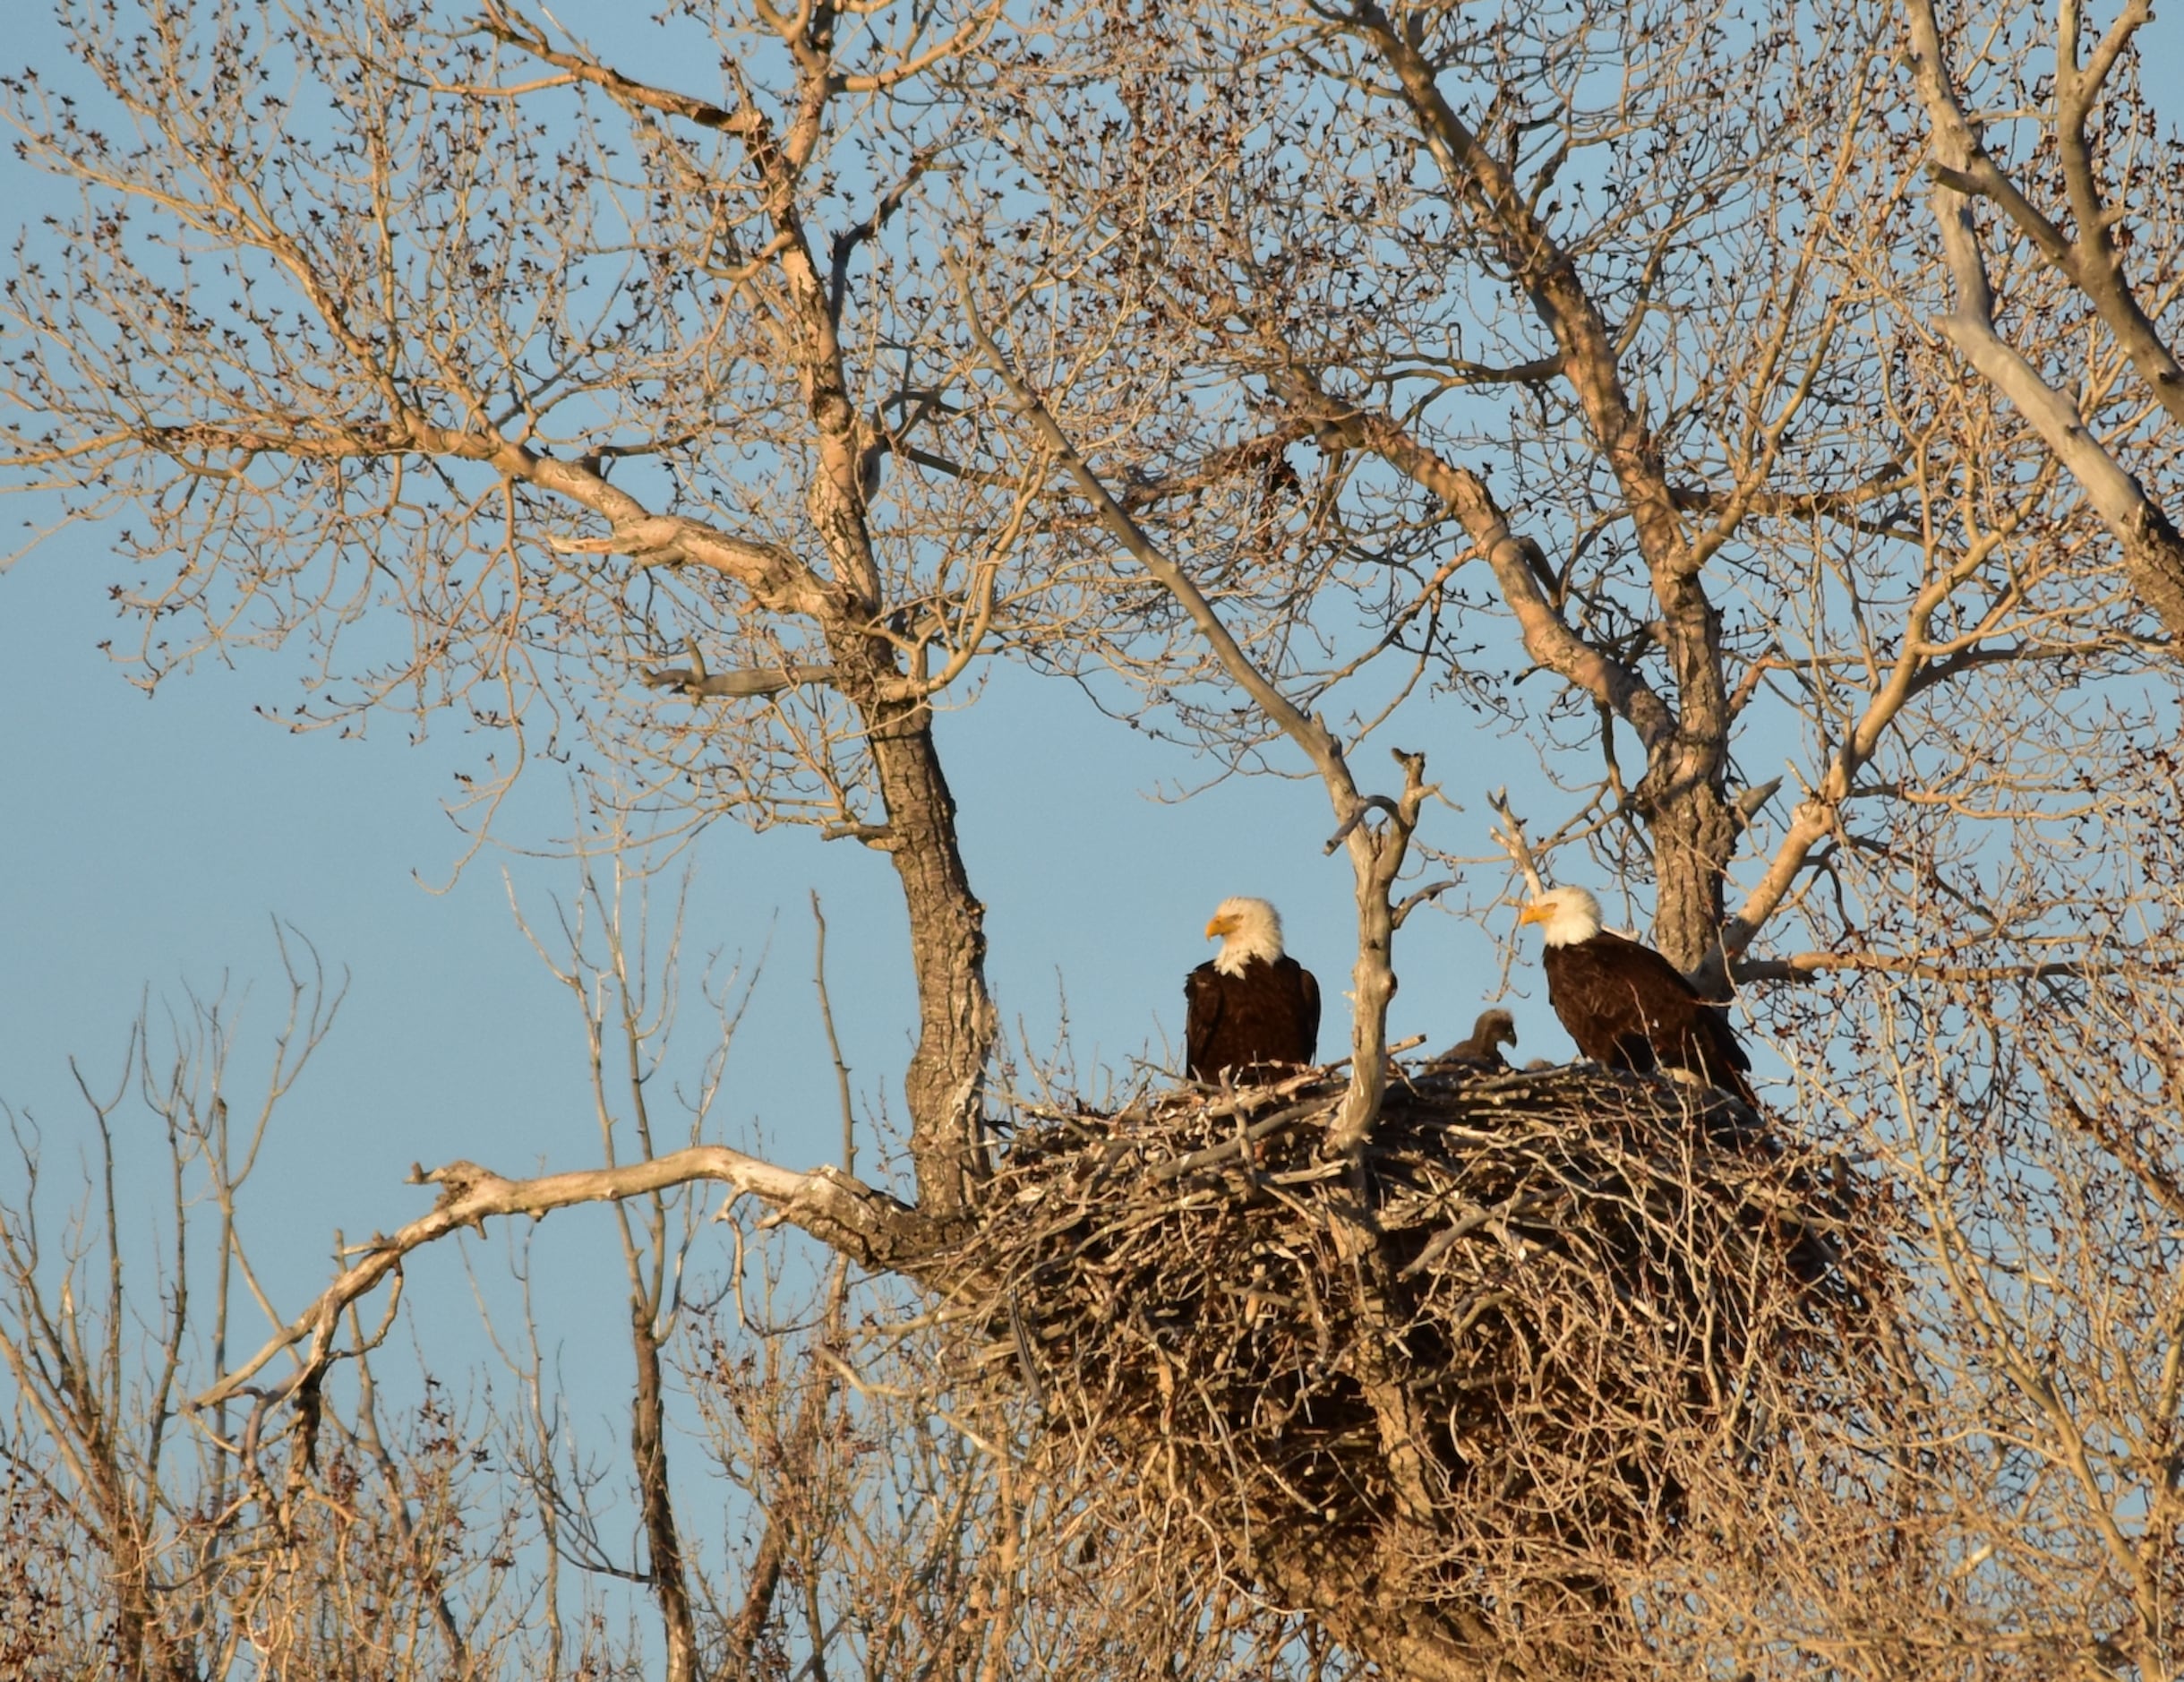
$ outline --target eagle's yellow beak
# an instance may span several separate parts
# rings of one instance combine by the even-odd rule
[[[1518,922],[1519,926],[1533,923],[1545,921],[1549,914],[1544,903],[1540,901],[1534,901],[1528,904],[1521,911]]]
[[[1216,915],[1206,924],[1205,932],[1206,938],[1225,937],[1233,931],[1236,926],[1235,919],[1231,916]]]

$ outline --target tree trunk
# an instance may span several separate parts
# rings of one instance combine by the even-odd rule
[[[632,1328],[638,1381],[632,1402],[631,1446],[638,1480],[641,1514],[647,1542],[651,1588],[661,1614],[666,1644],[666,1682],[696,1682],[698,1645],[684,1563],[672,1508],[664,1433],[664,1412],[659,1353],[648,1304],[640,1297],[633,1305]]]
[[[1722,966],[1707,962],[1721,944],[1726,871],[1736,841],[1736,822],[1723,789],[1723,756],[1717,744],[1691,741],[1681,729],[1656,755],[1636,794],[1653,848],[1657,899],[1652,943],[1674,965],[1688,974],[1720,974]]]
[[[997,1032],[997,1015],[985,983],[983,906],[972,892],[957,839],[955,805],[931,734],[931,711],[921,706],[878,724],[871,742],[886,806],[891,853],[908,913],[920,1014],[920,1037],[904,1078],[921,1211],[940,1222],[962,1214],[970,1184],[981,1174],[982,1081]]]
[[[1523,290],[1560,351],[1561,373],[1623,496],[1661,613],[1662,643],[1673,667],[1674,717],[1630,674],[1582,681],[1569,660],[1551,663],[1638,730],[1648,751],[1648,768],[1632,801],[1649,825],[1657,873],[1655,943],[1681,969],[1695,971],[1720,944],[1725,874],[1736,834],[1724,795],[1729,716],[1720,637],[1721,621],[1700,580],[1707,554],[1687,537],[1652,429],[1625,387],[1619,364],[1618,339],[1591,296],[1575,261],[1537,212],[1508,164],[1484,147],[1441,91],[1435,66],[1375,0],[1358,0],[1350,19],[1391,68],[1440,167],[1458,187],[1494,255]],[[1534,605],[1526,634],[1554,642]]]
[[[958,840],[955,804],[932,734],[932,710],[926,702],[884,699],[883,691],[901,676],[894,647],[865,631],[865,615],[831,615],[826,627],[842,693],[856,707],[866,729],[886,821],[870,844],[888,854],[900,883],[909,923],[920,1020],[919,1039],[904,1079],[921,1214],[946,1223],[964,1213],[970,1184],[981,1174],[982,1082],[998,1030],[998,1018],[985,983],[984,907],[972,890]]]

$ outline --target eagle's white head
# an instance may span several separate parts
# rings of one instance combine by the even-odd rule
[[[1529,902],[1519,917],[1519,925],[1535,923],[1541,923],[1545,943],[1551,947],[1568,945],[1586,940],[1599,933],[1603,925],[1600,907],[1596,897],[1583,888],[1565,887],[1549,890]]]
[[[1204,929],[1207,938],[1221,937],[1224,944],[1213,961],[1216,971],[1232,976],[1240,974],[1250,959],[1255,957],[1271,963],[1283,956],[1280,918],[1275,907],[1263,898],[1235,897],[1223,900]]]

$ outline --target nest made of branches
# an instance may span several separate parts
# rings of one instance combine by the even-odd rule
[[[1656,1556],[1726,1498],[1765,1505],[1767,1489],[1813,1480],[1811,1426],[1881,1406],[1892,1316],[1886,1200],[1827,1155],[1785,1139],[1734,1100],[1668,1079],[1581,1068],[1517,1073],[1467,1067],[1414,1072],[1392,1086],[1370,1141],[1355,1160],[1324,1154],[1343,1081],[1317,1075],[1238,1093],[1175,1092],[1115,1114],[1039,1112],[1022,1117],[987,1194],[975,1240],[983,1369],[991,1383],[1036,1398],[1050,1445],[1105,1483],[1176,1515],[1247,1575],[1270,1546],[1378,1559],[1400,1550],[1411,1592],[1494,1600],[1494,1582],[1596,1581],[1608,1566]]]

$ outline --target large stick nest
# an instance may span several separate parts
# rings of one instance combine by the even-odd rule
[[[1473,1068],[1423,1072],[1392,1086],[1369,1145],[1355,1162],[1322,1154],[1343,1086],[1323,1076],[1233,1094],[1174,1093],[1113,1115],[1039,1111],[1023,1119],[988,1191],[974,1253],[989,1380],[1037,1399],[1053,1446],[1135,1501],[1181,1517],[1223,1567],[1276,1592],[1337,1557],[1408,1600],[1461,1602],[1465,1628],[1537,1616],[1541,1592],[1594,1604],[1733,1503],[1744,1514],[1816,1475],[1810,1423],[1879,1409],[1892,1317],[1880,1199],[1819,1153],[1787,1144],[1734,1101],[1666,1079],[1572,1069],[1516,1074]]]

